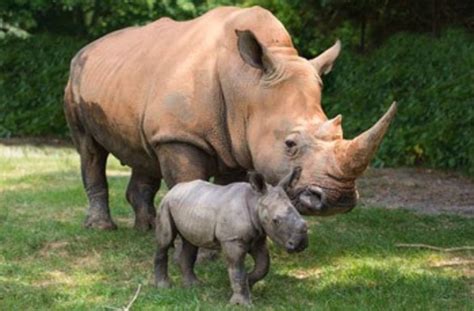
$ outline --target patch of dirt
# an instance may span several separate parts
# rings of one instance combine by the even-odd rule
[[[47,243],[40,249],[39,254],[43,257],[48,257],[53,253],[54,253],[61,256],[66,256],[67,252],[65,248],[69,245],[69,242],[63,241],[54,241],[56,242],[51,242]]]
[[[47,271],[45,274],[45,278],[42,280],[40,280],[33,282],[33,285],[39,287],[43,287],[56,286],[60,285],[62,286],[69,285],[73,285],[74,283],[72,278],[64,272],[59,270],[55,270],[53,271]]]
[[[320,278],[320,277],[323,273],[322,269],[318,268],[314,268],[310,269],[305,268],[305,269],[290,270],[289,275],[298,279],[317,278],[315,279]]]
[[[358,181],[358,189],[360,193],[360,201],[365,205],[375,205],[390,208],[404,208],[418,212],[432,214],[447,213],[470,217],[474,217],[474,181],[453,172],[443,172],[430,169],[414,168],[388,168],[384,169],[369,169]]]

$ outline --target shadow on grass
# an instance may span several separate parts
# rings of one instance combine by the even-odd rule
[[[444,310],[468,306],[471,299],[468,286],[462,280],[445,275],[434,274],[420,271],[416,273],[405,271],[396,267],[365,267],[352,271],[349,276],[337,273],[333,276],[325,276],[326,271],[317,279],[308,278],[304,279],[292,277],[284,274],[271,275],[271,283],[263,287],[257,287],[254,293],[256,305],[291,305],[299,307],[313,308],[317,307],[366,310],[398,309],[403,310],[418,308],[433,310]],[[455,296],[456,300],[450,300]]]

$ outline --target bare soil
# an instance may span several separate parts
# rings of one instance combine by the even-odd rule
[[[365,205],[374,205],[389,208],[403,208],[417,212],[433,214],[445,213],[456,214],[461,216],[474,217],[474,181],[470,179],[453,172],[443,172],[431,169],[413,168],[388,168],[384,169],[371,169],[367,170],[363,177],[358,180],[358,187],[360,194],[361,202]]]
[[[474,217],[474,180],[453,172],[444,172],[430,169],[418,168],[385,168],[381,169],[369,168],[362,178],[358,178],[358,188],[360,193],[361,201],[364,205],[391,208],[404,208],[418,212],[434,214],[445,213],[456,214],[461,216]],[[20,138],[0,139],[0,144],[13,146],[24,145],[59,147],[73,147],[69,140],[48,137],[44,138],[30,138]]]

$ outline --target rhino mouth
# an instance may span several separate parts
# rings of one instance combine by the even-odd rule
[[[357,199],[357,195],[353,196],[356,191],[344,192],[339,192],[333,189],[327,189],[314,185],[310,185],[296,190],[290,197],[296,209],[303,215],[329,216],[336,214],[349,212],[355,207]],[[329,195],[338,197],[338,200],[330,200]]]
[[[288,253],[292,253],[301,252],[307,248],[308,244],[308,239],[306,235],[302,237],[301,237],[298,239],[291,239],[287,242],[285,246],[286,250]]]

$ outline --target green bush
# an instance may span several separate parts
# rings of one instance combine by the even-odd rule
[[[432,167],[464,170],[467,174],[474,175],[474,42],[472,35],[460,30],[449,30],[438,39],[426,35],[400,34],[392,37],[380,48],[367,55],[360,55],[345,47],[333,71],[324,79],[323,106],[329,117],[340,113],[344,115],[345,137],[353,137],[373,124],[384,112],[393,100],[399,101],[399,112],[374,162],[377,166],[420,165]],[[34,35],[26,39],[8,38],[0,41],[0,136],[41,135],[68,135],[63,115],[62,104],[63,90],[67,80],[70,59],[86,42],[81,39],[43,35]],[[332,38],[325,38],[323,43],[316,39],[310,49],[319,52],[331,43]],[[346,42],[347,29],[341,28],[335,32]]]
[[[0,136],[23,135],[64,135],[67,131],[62,109],[63,91],[67,81],[70,60],[85,42],[82,39],[44,35],[35,35],[25,39],[21,39],[13,37],[8,37],[0,41]]]
[[[341,112],[345,117],[343,123],[346,137],[353,137],[373,124],[383,113],[394,99],[399,102],[399,109],[396,119],[382,145],[375,162],[378,166],[419,165],[442,168],[461,169],[470,174],[474,175],[474,41],[471,35],[459,30],[451,30],[444,33],[439,40],[428,36],[409,34],[399,34],[391,38],[379,49],[368,55],[360,56],[343,51],[333,72],[326,78],[323,105],[328,115],[333,116]]]

